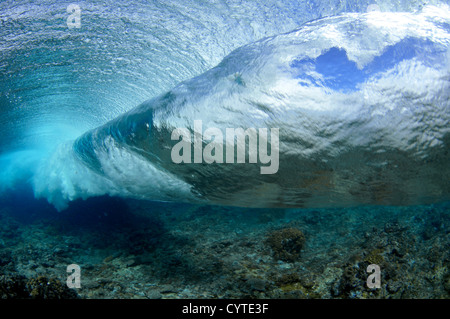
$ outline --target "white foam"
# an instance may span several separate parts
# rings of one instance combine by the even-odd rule
[[[80,161],[73,151],[72,142],[61,144],[50,157],[42,161],[33,178],[34,191],[36,198],[45,198],[59,210],[65,209],[69,202],[79,198],[84,199],[95,196],[105,195],[162,200],[175,200],[181,198],[186,199],[192,197],[189,193],[190,187],[178,179],[154,167],[150,162],[146,161],[139,156],[117,146],[112,139],[107,139],[106,143],[108,151],[98,154],[103,174],[94,171]]]

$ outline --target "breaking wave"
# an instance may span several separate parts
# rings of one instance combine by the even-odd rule
[[[171,89],[97,128],[91,129],[73,141],[62,143],[49,157],[42,161],[32,178],[36,197],[45,197],[61,210],[72,200],[105,194],[154,200],[200,202],[261,207],[331,207],[364,204],[406,205],[428,203],[450,199],[449,133],[450,129],[450,12],[447,6],[427,6],[417,13],[387,12],[348,13],[309,22],[290,32],[267,37],[234,50],[217,65],[202,74],[181,82]],[[171,151],[176,141],[171,140],[172,130],[184,127],[194,134],[193,120],[201,120],[205,129],[212,126],[225,132],[226,128],[279,128],[279,169],[276,174],[260,174],[260,164],[194,163],[175,164],[171,159]]]

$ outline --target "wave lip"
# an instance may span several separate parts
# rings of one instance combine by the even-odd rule
[[[71,145],[60,149],[35,181],[37,196],[44,196],[61,207],[74,198],[105,194],[164,200],[195,201],[233,205],[264,207],[322,207],[368,204],[406,205],[427,203],[450,199],[449,171],[450,89],[450,12],[448,7],[428,7],[418,14],[382,12],[354,13],[313,21],[292,32],[263,39],[235,50],[216,67],[197,77],[181,83],[169,92],[144,103],[133,110],[98,128],[84,134]],[[173,163],[170,153],[176,141],[171,140],[171,133],[178,128],[184,128],[194,134],[194,120],[201,120],[206,128],[279,128],[279,171],[272,175],[259,174],[260,164],[195,164]]]

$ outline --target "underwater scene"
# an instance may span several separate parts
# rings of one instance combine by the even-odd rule
[[[0,0],[0,299],[450,299],[450,2],[443,0],[422,1],[346,0],[136,0],[122,1],[100,0]],[[214,310],[188,307],[186,313],[214,314]],[[226,308],[228,313],[238,313],[239,309]]]

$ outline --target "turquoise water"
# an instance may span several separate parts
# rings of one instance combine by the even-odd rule
[[[24,284],[19,293],[3,288],[9,297],[56,297],[31,289],[39,276],[65,281],[67,264],[81,265],[83,289],[68,290],[86,298],[243,298],[448,298],[450,273],[448,267],[450,178],[449,164],[450,80],[450,9],[446,1],[306,1],[173,1],[78,1],[1,1],[0,6],[0,89],[1,125],[0,152],[1,288],[9,279]],[[239,163],[239,147],[229,148],[226,130],[255,129],[255,145],[249,135],[245,141],[243,163]],[[290,235],[293,230],[302,232],[297,247],[284,246],[282,254],[272,244],[278,234]],[[382,286],[371,290],[365,285],[368,264],[381,264]],[[175,162],[173,149],[180,140],[186,142],[184,162]],[[202,121],[202,135],[213,134],[196,144],[197,122]],[[179,128],[189,137],[171,136]],[[80,11],[67,10],[70,4],[76,4]]]

